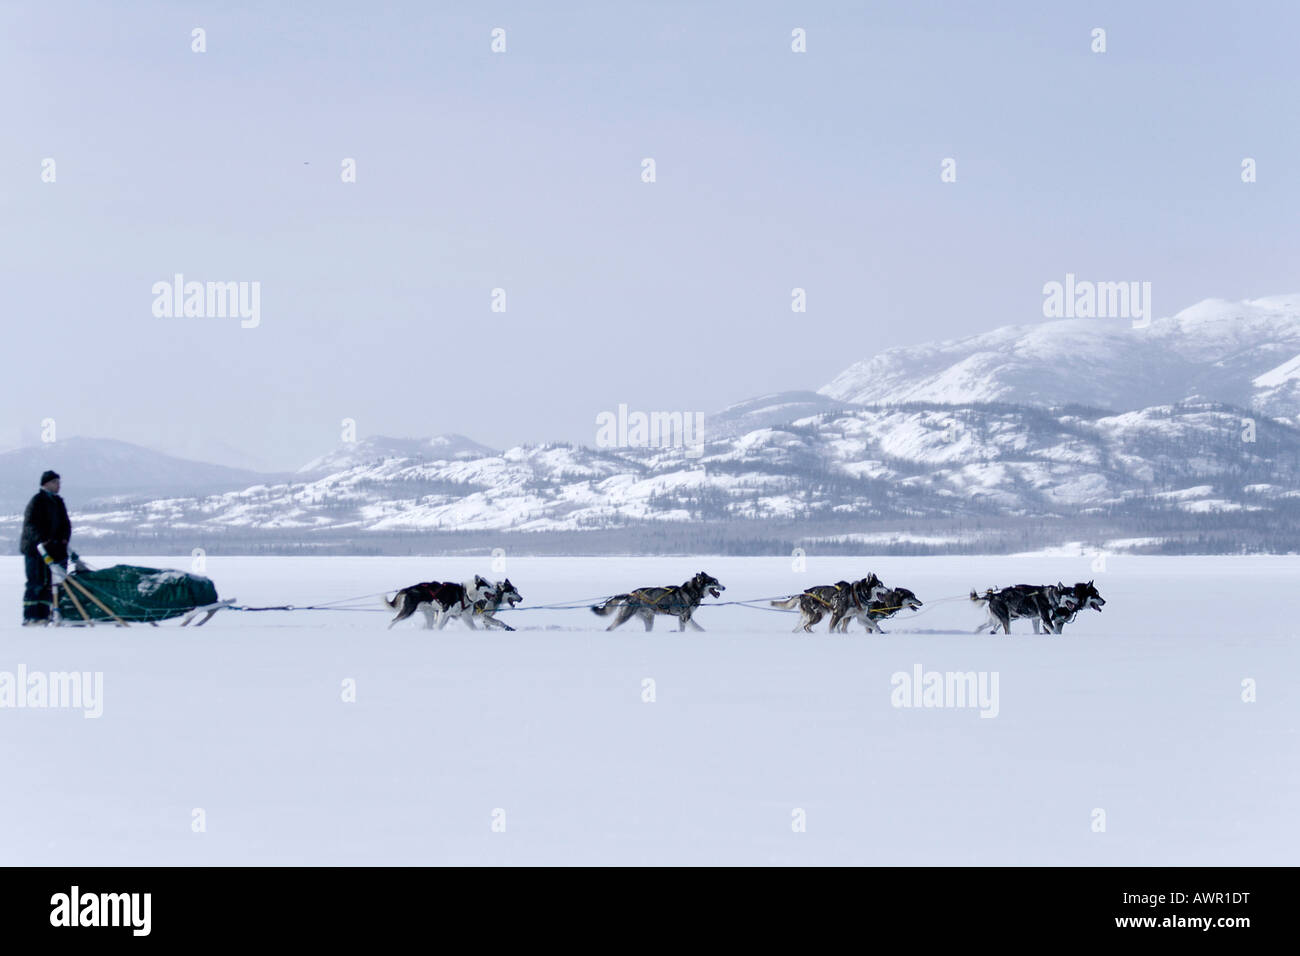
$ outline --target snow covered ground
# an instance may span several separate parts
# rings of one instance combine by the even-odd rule
[[[88,720],[78,709],[0,709],[0,864],[265,864],[1295,864],[1300,856],[1300,742],[1299,557],[1110,558],[1100,571],[1085,557],[1038,556],[955,558],[809,558],[806,572],[793,572],[790,558],[510,558],[506,571],[530,605],[584,599],[709,571],[728,586],[723,599],[769,597],[873,570],[928,602],[924,612],[885,624],[887,636],[792,635],[793,616],[733,606],[700,610],[706,633],[677,635],[663,619],[649,635],[634,621],[610,635],[589,611],[522,610],[506,616],[519,632],[422,631],[419,617],[390,631],[382,612],[221,613],[204,628],[20,629],[21,560],[0,558],[0,592],[11,597],[0,625],[0,681],[6,673],[103,672],[102,716]],[[425,580],[490,575],[488,559],[212,558],[206,567],[222,595],[251,605],[325,602]],[[1021,621],[1010,638],[969,633],[984,616],[963,597],[972,587],[1095,578],[1108,606],[1084,615],[1061,637],[1034,637]],[[895,674],[911,674],[972,671],[997,689],[996,707],[896,708]],[[188,557],[130,560],[159,567],[188,567]],[[1256,681],[1257,702],[1242,702],[1245,680]],[[345,681],[355,681],[356,702],[343,702]]]

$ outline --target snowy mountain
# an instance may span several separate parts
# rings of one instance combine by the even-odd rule
[[[409,439],[380,436],[369,437],[342,444],[332,452],[312,460],[300,468],[297,473],[306,476],[323,476],[361,465],[391,459],[408,459],[434,461],[452,461],[498,454],[493,450],[456,433],[425,439]]]
[[[109,439],[76,437],[0,453],[0,511],[20,511],[38,488],[39,475],[51,468],[63,476],[65,493],[81,504],[110,499],[132,499],[184,495],[201,495],[245,486],[275,477],[255,472],[178,458],[128,443]]]
[[[1044,321],[1031,325],[1011,326],[964,338],[890,350],[851,366],[820,391],[826,397],[857,404],[1006,402],[1040,406],[1075,404],[1124,411],[1199,399],[1235,405],[1294,423],[1300,422],[1300,294],[1233,303],[1211,299],[1137,329],[1128,320],[1078,319]]]
[[[979,528],[996,533],[1014,523],[1048,529],[1038,546],[1089,538],[1087,528],[1105,525],[1109,540],[1137,535],[1157,540],[1190,530],[1220,527],[1226,518],[1274,534],[1300,511],[1294,476],[1300,466],[1300,429],[1262,418],[1247,436],[1241,409],[1214,403],[1163,406],[1116,414],[1074,407],[1050,410],[1005,404],[954,406],[918,404],[833,411],[708,442],[703,457],[689,460],[681,450],[591,449],[562,443],[515,448],[499,455],[437,461],[390,458],[299,482],[255,486],[208,496],[163,498],[131,506],[84,510],[76,520],[96,532],[193,545],[229,536],[287,547],[345,540],[381,551],[400,539],[410,548],[432,548],[446,536],[548,532],[575,535],[621,528],[622,541],[638,540],[638,533],[674,525],[676,537],[702,534],[705,529],[766,529],[794,540],[851,541],[852,535],[927,528],[949,529],[932,541],[957,546],[979,544]]]
[[[849,407],[847,403],[816,392],[791,391],[763,396],[732,405],[717,413],[706,416],[704,434],[711,439],[741,435],[757,429],[781,425],[817,414]]]
[[[799,545],[818,549],[1020,551],[1083,542],[1092,547],[1179,551],[1300,550],[1300,301],[1300,294],[1234,304],[1210,300],[1142,328],[1104,320],[1063,320],[1006,328],[958,340],[891,350],[850,367],[820,392],[785,392],[741,402],[706,418],[703,448],[595,448],[553,443],[495,451],[456,434],[426,440],[373,437],[345,445],[305,466],[288,481],[127,452],[110,461],[108,445],[66,467],[78,483],[68,489],[79,532],[121,549],[188,551],[195,546],[249,550],[425,553],[503,545],[519,550],[763,552]],[[23,495],[43,466],[54,460],[43,447],[11,461]],[[16,537],[17,518],[0,518],[0,538]],[[117,497],[106,505],[93,499],[110,486]]]

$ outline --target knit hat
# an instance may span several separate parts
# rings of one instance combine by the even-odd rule
[[[53,470],[46,470],[41,476],[39,484],[42,486],[52,480],[61,478],[61,476]]]

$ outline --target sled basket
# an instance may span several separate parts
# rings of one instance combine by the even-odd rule
[[[181,571],[156,569],[125,565],[118,565],[104,569],[74,573],[69,577],[96,597],[125,622],[156,622],[187,614],[197,609],[219,603],[216,588],[209,578]],[[70,597],[70,588],[59,588],[59,615],[69,622],[82,620],[80,612]],[[106,621],[112,618],[95,604],[82,597],[79,602],[91,621]]]

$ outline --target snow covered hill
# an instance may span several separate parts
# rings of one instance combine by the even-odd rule
[[[850,367],[819,393],[785,392],[738,403],[706,419],[703,450],[539,444],[495,451],[456,434],[429,439],[366,438],[306,464],[291,480],[156,467],[149,494],[119,497],[105,505],[68,487],[79,532],[118,548],[227,547],[245,550],[428,551],[496,545],[509,535],[517,548],[581,551],[766,551],[798,544],[824,547],[881,546],[935,550],[1028,550],[1077,544],[1158,550],[1300,550],[1300,294],[1233,304],[1210,300],[1143,328],[1104,320],[1061,320],[1001,329],[960,340],[896,349]],[[138,461],[84,463],[75,469],[83,490],[87,474],[140,484]],[[0,518],[0,539],[17,537],[17,518]]]
[[[706,416],[704,433],[711,439],[739,436],[758,429],[782,425],[817,414],[848,408],[848,404],[815,392],[791,391],[762,396],[732,405],[717,413]]]
[[[1115,414],[1074,407],[1049,410],[1001,404],[956,407],[927,404],[842,409],[707,442],[703,457],[691,460],[680,450],[593,449],[561,443],[522,447],[482,457],[435,461],[393,457],[298,482],[263,484],[213,495],[165,498],[78,514],[79,525],[94,534],[120,534],[200,542],[233,533],[245,540],[309,541],[342,535],[364,546],[396,536],[427,543],[433,535],[496,532],[581,532],[668,524],[695,531],[705,527],[780,526],[800,535],[831,536],[889,523],[901,529],[927,522],[997,525],[997,517],[1057,522],[1062,541],[1077,540],[1082,519],[1106,517],[1138,532],[1196,525],[1198,518],[1300,512],[1294,477],[1300,467],[1300,429],[1262,418],[1247,436],[1241,410],[1215,403],[1190,403]]]
[[[297,471],[300,476],[323,476],[358,466],[388,459],[410,459],[420,461],[454,461],[496,454],[493,450],[458,434],[448,434],[426,439],[411,439],[377,436],[362,438],[354,442],[343,443],[333,451],[310,461]]]
[[[1002,328],[964,338],[890,350],[852,365],[821,390],[824,396],[849,403],[876,404],[916,401],[945,403],[1000,402],[1043,406],[1078,404],[1126,412],[1198,398],[1240,406],[1271,417],[1300,423],[1300,294],[1237,302],[1210,299],[1137,329],[1129,320],[1089,319],[1054,320]]]
[[[125,442],[109,439],[76,437],[0,453],[0,513],[20,510],[37,490],[39,477],[46,469],[52,469],[64,476],[64,491],[77,503],[91,503],[111,499],[135,499],[182,495],[198,495],[247,486],[260,481],[273,480],[275,476],[175,457]]]

